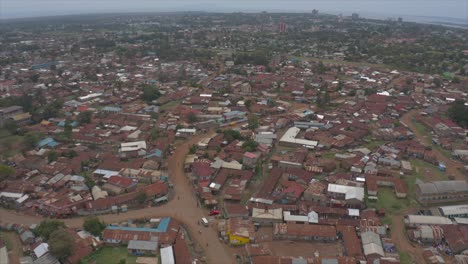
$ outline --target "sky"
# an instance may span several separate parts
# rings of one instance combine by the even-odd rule
[[[417,17],[437,17],[457,20],[468,24],[468,0],[0,0],[0,19],[27,17],[93,13],[134,12],[157,12],[180,11],[201,11],[232,12],[236,11],[249,12],[267,11],[272,12],[309,12],[314,8],[326,13],[347,15],[356,12],[363,16],[384,18],[400,16],[404,18]]]

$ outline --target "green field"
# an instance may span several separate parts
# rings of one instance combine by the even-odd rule
[[[99,249],[87,257],[82,260],[82,263],[87,264],[95,263],[98,264],[120,264],[120,261],[124,259],[126,264],[132,264],[136,263],[137,257],[128,254],[126,247],[104,247]]]
[[[378,194],[377,193],[378,200],[376,201],[371,200],[367,199],[367,207],[379,209],[385,209],[386,213],[386,217],[382,220],[386,224],[391,224],[391,216],[409,207],[410,205],[410,199],[406,198],[405,199],[397,198],[394,193],[392,188],[379,187]]]
[[[399,254],[400,258],[400,263],[403,264],[409,264],[413,263],[412,259],[410,254],[406,252],[402,252]]]

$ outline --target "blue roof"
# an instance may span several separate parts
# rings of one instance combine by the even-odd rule
[[[56,125],[60,127],[64,127],[66,122],[67,121],[61,121]],[[76,121],[74,121],[70,123],[70,126],[74,127],[78,126],[78,122]]]
[[[59,145],[59,143],[55,141],[52,137],[48,137],[43,139],[37,143],[37,147],[40,148],[45,146],[54,147],[58,145]]]
[[[156,157],[161,158],[162,156],[162,151],[160,149],[156,149],[146,156],[145,157],[145,158]]]
[[[108,226],[106,227],[107,229],[116,230],[133,231],[148,232],[155,232],[162,233],[167,231],[171,218],[167,217],[166,218],[162,218],[157,228],[146,228],[132,227],[112,226]]]

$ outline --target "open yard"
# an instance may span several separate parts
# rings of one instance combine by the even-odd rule
[[[274,240],[272,236],[273,234],[273,227],[260,227],[256,235],[256,243],[263,245],[270,249],[273,255],[280,256],[311,257],[317,253],[322,256],[334,256],[338,254],[341,255],[343,251],[340,243],[338,242],[327,243],[316,241],[300,241],[278,240]]]
[[[4,158],[10,157],[15,155],[19,153],[21,150],[23,141],[23,137],[22,136],[12,135],[6,130],[4,129],[0,129],[0,155]]]
[[[367,206],[371,208],[381,209],[385,209],[386,215],[383,219],[383,223],[387,224],[391,224],[391,216],[396,214],[412,205],[413,201],[410,197],[405,199],[397,198],[394,193],[392,188],[388,188],[380,187],[378,191],[378,196],[377,194],[378,200],[376,201],[367,199]]]
[[[448,176],[446,172],[440,171],[436,165],[421,160],[415,159],[411,160],[411,162],[413,169],[413,175],[418,178],[424,181],[425,181],[448,180]]]
[[[83,258],[83,263],[92,264],[94,263],[99,264],[132,264],[136,263],[137,257],[132,255],[128,254],[126,247],[104,247],[99,249],[84,259]],[[125,262],[121,261],[125,259]]]

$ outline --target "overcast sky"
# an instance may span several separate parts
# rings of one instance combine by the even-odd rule
[[[94,13],[160,11],[209,11],[230,12],[237,11],[250,12],[263,11],[308,12],[315,8],[323,12],[349,14],[356,11],[361,14],[387,16],[432,16],[456,18],[468,21],[468,0],[164,0],[37,0],[0,0],[0,18],[8,18],[73,14]]]

